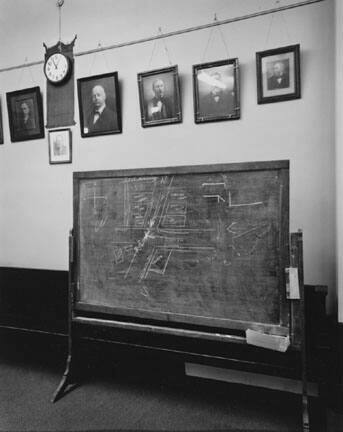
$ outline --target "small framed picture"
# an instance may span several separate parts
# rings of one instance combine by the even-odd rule
[[[88,137],[120,133],[122,132],[121,109],[118,76],[117,72],[110,73],[83,78],[77,80],[81,135],[83,137]]]
[[[43,122],[43,112],[42,99],[39,86],[27,89],[6,93],[11,140],[13,142],[43,138],[45,134]]]
[[[0,145],[3,144],[4,144],[3,128],[2,117],[1,100],[0,101]]]
[[[258,105],[259,104],[283,101],[300,98],[301,97],[300,72],[300,45],[297,44],[256,53],[257,90]]]
[[[60,129],[58,130],[53,130],[49,131],[49,164],[57,164],[72,163],[72,148],[71,129]]]
[[[179,81],[177,65],[166,68],[140,73],[138,75],[138,84],[142,127],[179,123],[182,121],[181,103]]]
[[[194,117],[195,123],[201,123],[215,121],[240,119],[239,75],[239,69],[238,58],[224,60],[197,65],[193,65],[193,85],[194,107]]]

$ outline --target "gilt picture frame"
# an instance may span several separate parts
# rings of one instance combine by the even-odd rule
[[[140,103],[141,121],[142,127],[146,127],[178,123],[182,122],[182,115],[180,89],[178,70],[178,66],[174,65],[166,68],[139,73],[137,77],[138,81],[139,99]]]
[[[240,118],[240,96],[239,73],[239,62],[237,58],[233,58],[214,62],[193,65],[193,85],[194,107],[194,117],[195,123],[201,123],[226,120],[235,120]]]

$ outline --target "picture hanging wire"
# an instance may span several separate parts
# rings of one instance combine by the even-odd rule
[[[26,68],[22,68],[20,72],[20,73],[18,81],[18,87],[20,87],[20,84],[22,81],[24,71]],[[36,85],[31,68],[32,67],[29,67],[27,68],[34,87]],[[25,59],[24,64],[28,65],[28,59],[26,56]]]
[[[297,8],[307,6],[326,1],[327,0],[307,0],[275,8],[268,9],[240,16],[206,24],[191,27],[166,33],[162,35],[153,36],[120,43],[104,47],[75,53],[74,56],[77,57],[85,55],[93,54],[94,52],[115,49],[144,43],[159,39],[166,38],[201,30],[212,27],[241,21],[256,18],[262,16]],[[21,64],[0,69],[0,73],[35,65],[43,64],[43,60],[36,61],[26,64]]]
[[[267,48],[267,44],[268,44],[272,27],[274,22],[275,13],[272,13],[271,16],[269,24],[269,26],[266,38],[264,47]],[[290,35],[288,29],[287,23],[285,17],[283,13],[283,11],[281,11],[280,14],[281,18],[283,21],[283,26],[285,30],[288,42],[289,40],[290,42]],[[275,2],[275,6],[277,6],[280,4],[280,0],[276,0]]]
[[[206,62],[205,61],[205,58],[210,42],[214,33],[214,30],[217,30],[220,36],[224,46],[226,54],[227,59],[229,59],[229,52],[228,47],[225,40],[224,36],[221,30],[221,26],[219,25],[217,26],[211,28],[211,29],[207,43],[202,57],[202,63]],[[214,23],[216,23],[218,22],[217,15],[215,12],[214,17]]]
[[[161,39],[164,46],[164,48],[168,61],[169,65],[171,66],[172,64],[169,53],[164,37],[161,26],[160,28],[159,26],[157,36],[154,40],[154,43],[149,63],[148,68],[150,68],[155,52],[156,46],[157,46],[157,42],[160,38]]]
[[[104,60],[105,67],[107,72],[111,71],[110,70],[107,60],[105,52],[101,49],[102,47],[102,45],[100,41],[99,41],[97,46],[98,48],[98,50],[94,51],[93,57],[91,62],[88,74],[90,75],[94,65],[98,53],[101,53]]]
[[[59,40],[58,38],[59,44],[59,49],[61,49],[61,23],[62,19],[61,14],[62,7],[64,3],[64,0],[57,0],[57,2],[56,4],[58,8],[59,14]]]

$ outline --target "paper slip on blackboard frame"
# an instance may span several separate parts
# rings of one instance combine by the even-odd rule
[[[105,171],[75,172],[73,176],[74,188],[73,309],[78,316],[99,317],[103,320],[130,321],[171,328],[188,328],[235,334],[251,329],[282,336],[289,336],[291,323],[290,302],[286,297],[285,268],[289,266],[289,160]]]

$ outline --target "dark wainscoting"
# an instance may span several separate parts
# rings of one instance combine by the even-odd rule
[[[12,344],[16,353],[27,347],[26,352],[30,353],[34,351],[48,354],[52,357],[64,359],[67,347],[68,311],[68,271],[63,271],[0,267],[0,335],[2,340],[9,349]],[[310,376],[322,377],[323,381],[330,381],[334,387],[338,382],[337,377],[340,373],[340,389],[343,390],[343,323],[339,324],[337,333],[337,321],[328,319],[325,312],[326,287],[305,286],[306,300],[306,320],[308,325],[309,363]],[[99,358],[104,358],[103,353],[104,348],[99,346],[100,351]],[[96,352],[95,348],[93,344],[92,351]],[[340,349],[337,354],[337,345]],[[118,346],[116,350],[118,356]]]
[[[339,372],[339,389],[337,399],[338,403],[338,407],[337,407],[339,412],[343,413],[343,323],[338,323],[338,362],[339,368],[338,366]]]
[[[68,271],[33,269],[10,267],[0,267],[0,327],[5,326],[36,331],[66,335],[68,326]],[[332,348],[332,326],[328,326],[328,321],[325,310],[325,304],[327,292],[327,288],[322,286],[305,286],[306,304],[306,320],[308,328],[308,345],[324,348]],[[342,340],[342,324],[340,328],[340,340]]]
[[[64,271],[31,269],[0,267],[0,326],[5,326],[45,332],[50,333],[67,334],[68,292],[68,272]]]

